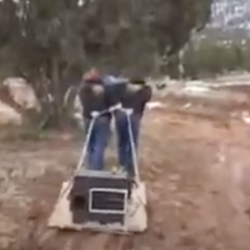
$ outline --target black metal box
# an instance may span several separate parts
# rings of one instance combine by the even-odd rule
[[[131,192],[131,180],[128,179],[125,173],[117,173],[115,174],[109,171],[95,171],[83,169],[74,177],[73,186],[70,193],[70,206],[72,213],[74,223],[79,224],[90,222],[95,222],[103,224],[118,223],[123,224],[126,211],[127,201]]]

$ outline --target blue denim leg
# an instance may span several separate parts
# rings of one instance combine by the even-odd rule
[[[123,167],[124,168],[126,168],[126,155],[128,144],[126,143],[128,143],[127,139],[128,137],[127,122],[125,114],[121,111],[117,111],[115,114],[115,121],[117,134],[118,158],[119,165]],[[126,171],[127,171],[127,169],[123,169]]]
[[[98,117],[95,121],[92,131],[90,135],[89,143],[87,149],[87,164],[89,169],[96,170],[102,170],[104,167],[104,155],[106,147],[107,146],[110,135],[110,118],[108,117]],[[85,122],[85,136],[87,135],[91,121],[90,119],[86,119]]]
[[[107,146],[110,133],[110,118],[106,117],[98,117],[96,120],[93,130],[93,138],[91,138],[90,151],[90,168],[94,170],[103,170],[105,166],[104,161],[104,155],[106,147]]]
[[[94,134],[95,132],[93,128],[92,131],[90,135],[88,144],[87,151],[86,159],[83,160],[85,160],[87,164],[87,168],[90,168],[92,159],[93,159],[94,143],[95,134]],[[85,119],[84,122],[84,129],[85,139],[84,137],[85,141],[87,139],[87,135],[89,131],[90,127],[91,119]]]
[[[119,111],[116,114],[116,125],[118,137],[118,157],[120,166],[124,167],[124,169],[128,174],[133,175],[134,175],[133,166],[133,158],[131,144],[129,132],[129,127],[126,115],[123,112]],[[131,118],[131,126],[133,138],[134,139],[135,149],[137,150],[140,121],[140,117],[136,115],[132,115]]]

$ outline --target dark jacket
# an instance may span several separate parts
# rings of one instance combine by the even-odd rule
[[[107,76],[105,77],[104,78],[105,91],[107,102],[109,107],[111,107],[119,103],[121,103],[121,100],[125,92],[128,81],[127,79],[113,77],[111,76]],[[111,80],[110,78],[111,77]]]
[[[100,112],[104,111],[108,109],[108,104],[106,100],[105,88],[104,87],[101,81],[85,81],[87,82],[83,82],[79,93],[82,106],[83,106],[83,114],[84,118],[88,119],[92,118],[90,114],[94,111]],[[109,114],[105,114],[105,116],[109,116]]]
[[[135,115],[136,114],[142,116],[144,112],[146,104],[151,99],[152,95],[152,91],[150,87],[140,83],[136,84],[128,83],[130,84],[127,84],[125,93],[122,98],[122,104],[124,108],[129,108],[133,109]]]

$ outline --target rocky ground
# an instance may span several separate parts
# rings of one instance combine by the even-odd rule
[[[79,249],[114,250],[149,250],[153,249],[192,250],[249,250],[250,246],[250,147],[249,137],[250,129],[246,111],[248,104],[223,106],[213,100],[205,103],[201,99],[164,97],[160,100],[164,106],[146,112],[141,137],[140,167],[142,176],[147,184],[149,226],[147,232],[141,235],[127,236],[116,236],[98,233],[83,232],[79,233],[71,232],[59,232],[46,228],[46,223],[59,191],[61,183],[73,172],[79,153],[81,142],[70,135],[54,135],[51,139],[39,142],[9,141],[3,140],[0,145],[0,249],[17,250],[72,250]],[[232,95],[242,93],[242,88],[230,90]]]

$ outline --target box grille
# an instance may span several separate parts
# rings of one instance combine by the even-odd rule
[[[117,189],[97,188],[92,188],[91,190],[90,188],[89,203],[89,212],[93,213],[118,214],[124,214],[126,213],[127,205],[127,200],[128,194],[127,190]]]

